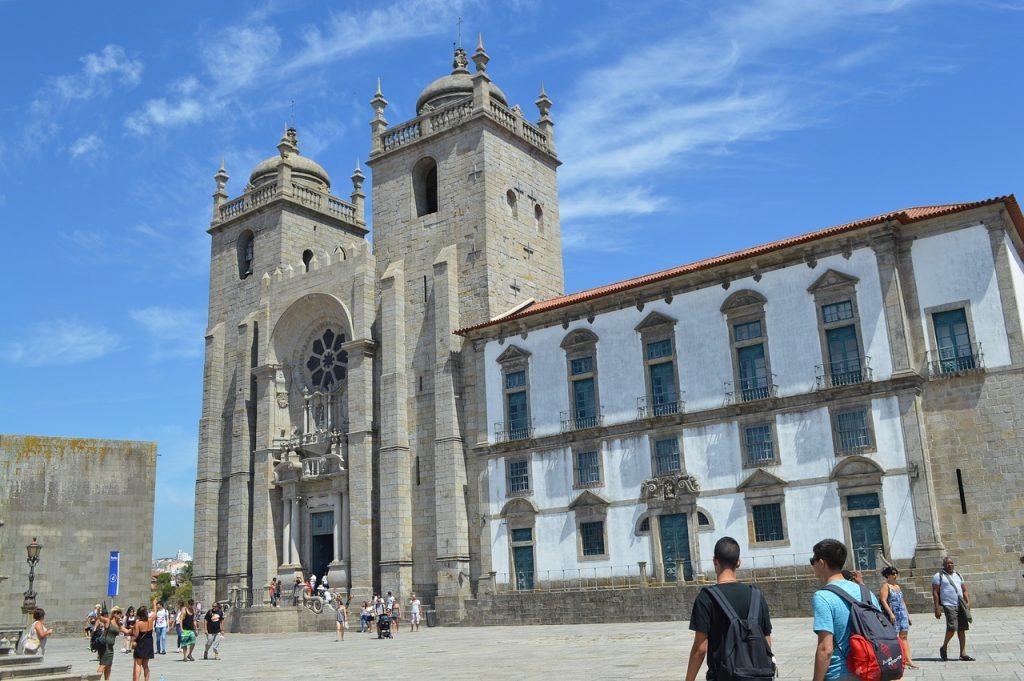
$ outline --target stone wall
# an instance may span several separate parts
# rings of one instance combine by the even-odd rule
[[[121,551],[121,587],[117,605],[148,603],[152,553],[156,452],[156,443],[145,442],[0,435],[0,586],[0,625],[23,622],[20,608],[29,582],[25,548],[35,536],[43,547],[35,573],[34,590],[38,593],[37,604],[47,611],[47,623],[61,633],[80,631],[81,622],[95,603],[105,598],[110,550]]]

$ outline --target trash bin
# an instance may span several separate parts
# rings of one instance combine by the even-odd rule
[[[437,626],[438,622],[438,618],[436,610],[432,609],[425,609],[426,625],[429,627],[433,627]]]

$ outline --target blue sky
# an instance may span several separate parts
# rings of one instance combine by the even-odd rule
[[[155,440],[159,445],[154,554],[192,548],[192,510],[206,314],[212,177],[223,157],[236,197],[256,162],[273,154],[285,121],[295,120],[303,153],[319,160],[335,178],[335,193],[346,196],[351,169],[369,154],[370,99],[380,76],[392,125],[411,118],[418,92],[448,70],[460,15],[468,50],[482,31],[495,83],[534,120],[541,81],[554,103],[568,292],[911,205],[975,200],[1024,190],[1021,69],[1024,64],[1024,0],[933,2],[922,0],[808,0],[577,2],[435,0],[328,3],[287,0],[265,3],[0,1],[0,53],[6,66],[0,107],[0,224],[4,241],[4,312],[0,319],[0,432]]]

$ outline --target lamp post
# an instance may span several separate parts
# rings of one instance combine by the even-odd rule
[[[34,536],[31,543],[26,546],[27,557],[27,561],[30,568],[29,577],[29,586],[28,591],[24,592],[24,599],[22,607],[22,611],[27,614],[33,612],[36,607],[36,594],[33,588],[35,566],[39,561],[39,557],[42,547]]]

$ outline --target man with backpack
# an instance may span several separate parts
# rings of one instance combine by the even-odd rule
[[[903,673],[903,652],[897,632],[881,609],[876,598],[865,586],[845,579],[842,572],[848,554],[844,544],[834,539],[825,539],[814,545],[810,561],[815,577],[825,586],[813,594],[813,627],[818,639],[814,664],[813,681],[857,681],[865,678],[886,681],[901,678]]]
[[[690,653],[685,681],[694,681],[706,657],[708,662],[707,680],[712,681],[769,681],[774,677],[775,669],[771,649],[771,624],[769,610],[762,593],[757,587],[743,584],[737,580],[736,571],[740,565],[740,546],[732,537],[723,537],[715,544],[713,562],[717,577],[716,585],[702,588],[695,600],[690,621],[690,629],[694,631],[694,638]]]

